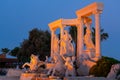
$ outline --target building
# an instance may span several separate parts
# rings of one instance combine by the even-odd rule
[[[17,57],[12,56],[8,54],[3,53],[1,54],[0,55],[0,68],[12,68],[16,67],[17,63],[18,65],[18,61]]]

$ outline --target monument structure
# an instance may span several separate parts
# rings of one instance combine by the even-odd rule
[[[79,76],[80,75],[84,76],[88,75],[89,71],[89,70],[92,66],[96,64],[96,60],[97,62],[101,57],[101,51],[100,34],[100,15],[103,9],[103,4],[101,3],[96,3],[96,2],[94,3],[89,5],[81,9],[76,11],[77,18],[71,19],[63,19],[63,18],[50,23],[49,22],[49,27],[51,31],[51,57],[52,57],[56,56],[53,54],[59,54],[63,60],[64,63],[64,58],[70,57],[71,59],[74,58],[77,64],[76,64],[78,68],[77,71]],[[64,28],[68,26],[72,26],[77,27],[77,53],[76,55],[74,51],[73,44],[71,42],[72,39],[70,35]],[[95,23],[95,45],[92,41],[92,37],[91,32],[92,34],[91,27],[91,23],[94,21],[89,17],[93,15],[94,15]],[[56,35],[55,32],[57,28],[60,28],[60,36],[59,43],[55,44],[55,40],[54,36]],[[58,48],[56,53],[55,49],[56,50],[54,46],[55,45],[59,46],[59,48]],[[84,36],[84,29],[86,26],[86,33]],[[85,49],[83,48],[86,47]]]
[[[96,60],[97,62],[101,57],[101,52],[100,35],[100,15],[103,9],[103,4],[101,3],[97,3],[95,2],[81,9],[76,11],[77,18],[71,19],[65,19],[61,18],[61,19],[55,21],[48,24],[51,31],[51,59],[48,60],[48,57],[45,58],[47,59],[44,63],[46,67],[41,73],[38,73],[43,76],[45,74],[50,78],[58,78],[56,77],[62,78],[67,77],[84,76],[89,76],[89,72],[90,68],[96,64]],[[68,31],[64,28],[68,26],[73,26],[77,28],[77,50],[76,52],[72,42],[72,38]],[[92,38],[91,24],[92,24],[94,20],[93,21],[91,17],[90,16],[94,15],[95,22],[95,44],[93,43]],[[30,64],[30,66],[34,66],[35,67],[30,67],[31,72],[34,71],[36,71],[38,68],[39,60],[38,59],[34,60],[37,63],[35,64],[31,64],[32,63],[32,59]],[[60,37],[55,33],[58,28],[60,29]],[[86,28],[86,31],[84,35],[84,32],[84,28]],[[73,80],[71,79],[64,79],[67,80]],[[28,63],[24,64],[26,65],[27,64],[28,66]],[[43,74],[43,72],[45,71],[45,73]],[[33,73],[32,75],[34,76]],[[97,79],[92,79],[95,80]],[[20,79],[22,80],[22,78]],[[81,77],[80,79],[82,79]],[[24,78],[24,75],[23,76]]]

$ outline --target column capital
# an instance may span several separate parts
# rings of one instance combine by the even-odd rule
[[[84,24],[84,20],[83,22],[84,18],[83,17],[79,17],[78,19],[77,17],[78,23],[79,24],[75,24],[78,26],[82,24],[80,23]]]
[[[55,29],[52,29],[51,32],[55,32]]]
[[[84,17],[80,16],[82,17],[78,17],[77,20],[79,21],[83,20]]]
[[[102,10],[96,10],[92,12],[94,15],[97,14],[101,14],[102,12]]]
[[[91,24],[92,23],[92,19],[88,17],[84,17],[84,24]]]
[[[60,27],[58,28],[63,29],[66,25],[65,24],[62,24],[58,26]]]
[[[67,26],[64,24],[62,24],[63,29],[65,27]]]

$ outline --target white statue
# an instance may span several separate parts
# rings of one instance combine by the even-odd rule
[[[53,39],[53,53],[59,53],[59,39],[56,34],[54,34]]]
[[[64,73],[65,69],[64,71],[65,67],[62,60],[60,55],[58,54],[54,54],[53,58],[54,62],[55,63],[51,63],[51,66],[49,63],[49,71],[47,73],[48,75],[55,76],[56,73],[57,75],[56,71],[57,72],[60,74],[64,75]]]
[[[107,76],[108,79],[113,79],[113,80],[117,78],[120,78],[120,75],[117,76],[117,74],[120,70],[120,64],[116,64],[112,65],[111,69]]]
[[[22,67],[23,69],[26,65],[30,67],[30,70],[31,72],[37,70],[39,66],[43,65],[45,63],[39,60],[38,56],[37,56],[33,54],[31,54],[30,59],[30,63],[26,62]]]
[[[90,28],[91,27],[87,25],[86,28],[86,33],[84,37],[84,42],[86,46],[87,50],[94,49],[95,49],[95,47],[92,40],[92,36],[91,33],[92,33]]]
[[[75,59],[74,57],[72,61],[71,57],[66,57],[65,62],[66,70],[65,75],[66,77],[70,76],[74,77],[76,75],[74,66],[73,62],[74,64],[74,59]]]
[[[61,40],[62,54],[63,55],[67,55],[74,56],[74,49],[73,45],[71,41],[72,41],[72,37],[71,36],[66,29],[65,31],[64,29],[64,33]]]

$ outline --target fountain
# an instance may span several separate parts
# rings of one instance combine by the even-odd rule
[[[87,79],[94,80],[106,80],[106,79],[102,77],[98,78],[94,77],[87,77],[89,76],[89,71],[91,67],[95,65],[97,61],[101,58],[101,51],[100,46],[101,48],[100,41],[100,13],[102,12],[103,8],[103,4],[101,3],[97,3],[95,2],[77,11],[76,12],[77,18],[73,19],[60,19],[53,22],[49,24],[49,27],[51,31],[51,58],[46,57],[46,61],[44,62],[39,61],[37,56],[33,55],[31,55],[31,61],[30,63],[26,63],[22,66],[24,67],[26,65],[30,66],[30,68],[27,73],[23,73],[21,76],[20,80],[30,80],[34,79],[39,80],[44,80],[42,79],[48,80],[52,79],[59,80],[63,79],[66,80],[74,80],[78,79],[83,80],[89,80]],[[75,55],[75,50],[72,42],[72,38],[68,31],[63,28],[67,27],[68,26],[72,26],[77,27],[77,49],[76,53],[77,52]],[[95,19],[95,40],[96,44],[93,44],[92,39],[91,30],[91,26],[92,20],[89,16],[94,15]],[[55,33],[55,32],[57,28],[60,28],[60,40],[58,37]],[[43,70],[39,72],[38,70],[40,67],[40,65],[45,65],[45,68],[41,69]],[[84,27],[86,27],[86,33],[84,36]],[[82,77],[80,76],[84,76],[85,77]],[[83,48],[86,47],[85,49]],[[91,78],[93,79],[90,79]]]

